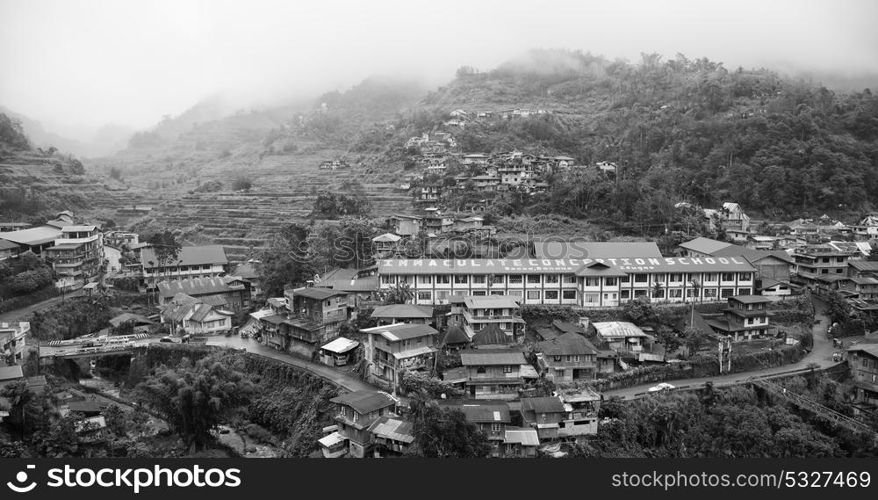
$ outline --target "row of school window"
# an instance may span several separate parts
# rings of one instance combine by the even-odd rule
[[[633,283],[649,283],[652,275],[651,283],[689,283],[693,281],[700,281],[706,283],[718,283],[718,278],[723,282],[735,282],[735,273],[703,273],[699,280],[699,273],[670,273],[646,274],[641,273],[622,277],[587,277],[583,279],[586,287],[600,286],[600,280],[603,279],[604,286],[615,286],[619,283],[630,283],[633,275]],[[495,285],[501,285],[505,283],[507,275],[456,275],[440,274],[438,275],[420,275],[416,276],[404,275],[399,277],[399,282],[412,283],[423,285],[438,284],[446,284],[465,285],[470,283],[480,285],[488,283]],[[549,284],[577,284],[577,277],[573,275],[563,275],[553,274],[541,275],[537,274],[519,275],[508,275],[508,284],[513,285],[527,283],[528,285]],[[391,284],[396,282],[397,277],[393,275],[381,275],[382,284]],[[752,279],[752,273],[737,273],[738,281],[748,281]]]
[[[583,302],[588,303],[599,303],[603,297],[603,301],[627,300],[632,298],[648,297],[656,299],[681,299],[684,295],[684,289],[644,290],[621,290],[620,292],[594,293],[583,292]],[[496,296],[502,296],[523,297],[530,301],[538,300],[555,301],[560,298],[564,300],[576,300],[578,291],[574,290],[511,290],[507,291],[493,291],[489,294]],[[738,288],[736,293],[736,288],[707,288],[703,289],[687,288],[685,292],[685,298],[702,298],[706,299],[727,298],[735,295],[750,295],[750,288]],[[434,292],[436,300],[447,300],[451,295],[462,296],[486,296],[488,292],[484,290],[462,291],[453,292],[439,290]],[[417,291],[417,297],[419,301],[433,301],[433,291]]]

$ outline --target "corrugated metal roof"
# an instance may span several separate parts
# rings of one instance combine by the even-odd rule
[[[613,338],[613,339],[629,337],[648,337],[639,327],[629,322],[611,321],[609,322],[596,322],[592,324],[600,335],[605,338]]]
[[[520,444],[524,446],[539,446],[539,440],[537,431],[533,429],[507,429],[505,432],[505,437],[504,442],[508,444]]]
[[[0,233],[0,238],[7,240],[20,245],[36,246],[51,242],[57,239],[61,236],[61,231],[57,228],[45,226],[32,228],[15,231]]]
[[[181,247],[178,255],[173,264],[169,264],[173,267],[178,266],[205,265],[212,264],[227,265],[228,261],[223,247],[218,245],[209,245],[205,246],[187,246]],[[151,268],[157,266],[158,262],[156,258],[155,251],[152,247],[146,247],[141,250],[141,261],[145,268]],[[155,266],[148,265],[150,261],[154,262]]]
[[[321,349],[336,353],[337,354],[342,354],[350,351],[356,348],[359,344],[359,342],[343,337],[340,337],[322,346]]]
[[[509,349],[486,349],[484,350],[466,350],[460,352],[461,361],[464,366],[499,365],[521,365],[528,364],[522,352]]]

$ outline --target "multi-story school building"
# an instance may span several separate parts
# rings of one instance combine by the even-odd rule
[[[560,304],[587,307],[612,307],[640,297],[648,297],[654,301],[685,302],[703,302],[726,301],[729,296],[754,294],[755,268],[742,257],[646,257],[632,258],[497,259],[386,259],[379,261],[379,287],[385,290],[406,282],[414,293],[414,304],[445,304],[452,295],[471,296],[507,295],[520,298],[522,304]]]

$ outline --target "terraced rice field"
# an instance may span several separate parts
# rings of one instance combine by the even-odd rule
[[[266,247],[273,233],[292,222],[303,222],[311,211],[317,192],[324,189],[336,190],[344,181],[355,180],[364,185],[364,192],[371,202],[374,218],[411,210],[411,199],[408,193],[397,189],[376,174],[366,174],[356,167],[350,169],[331,171],[319,169],[319,156],[305,158],[286,156],[267,156],[254,165],[227,165],[211,168],[200,176],[202,182],[215,179],[222,181],[227,189],[232,179],[245,174],[255,185],[247,192],[188,193],[180,186],[169,190],[149,190],[141,188],[117,193],[96,203],[96,207],[114,210],[117,224],[125,225],[139,218],[125,212],[133,206],[152,208],[150,215],[159,225],[172,229],[199,227],[200,243],[213,243],[223,245],[230,260],[239,261]]]

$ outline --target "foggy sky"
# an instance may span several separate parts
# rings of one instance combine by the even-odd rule
[[[204,97],[223,91],[242,104],[269,103],[280,98],[346,88],[373,74],[415,76],[432,85],[446,83],[461,64],[486,70],[531,48],[576,49],[637,62],[641,52],[657,52],[669,58],[680,52],[691,58],[707,57],[724,63],[726,68],[762,66],[780,70],[839,72],[849,75],[878,74],[878,31],[872,27],[878,16],[878,2],[871,0],[840,0],[630,1],[360,0],[356,1],[226,0],[0,0],[0,104],[44,122],[47,128],[87,131],[112,121],[145,129],[167,114],[177,115]]]

